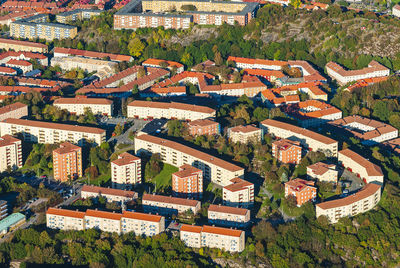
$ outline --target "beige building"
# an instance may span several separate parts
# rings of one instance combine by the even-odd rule
[[[181,198],[175,197],[152,194],[144,194],[142,198],[142,205],[145,212],[156,213],[167,216],[173,215],[177,215],[181,213],[184,213],[190,210],[193,214],[197,214],[201,208],[201,202],[197,200]]]
[[[345,217],[351,217],[361,213],[363,213],[375,207],[379,203],[381,196],[381,186],[373,183],[369,183],[362,189],[356,193],[341,199],[334,200],[321,203],[316,205],[316,217],[325,216],[328,218],[331,223],[336,223],[340,218]]]
[[[25,116],[28,116],[28,106],[22,103],[18,102],[12,104],[4,106],[0,108],[0,121],[2,121],[8,118],[16,118],[18,119]]]
[[[116,189],[109,188],[96,186],[92,185],[84,185],[81,190],[81,198],[87,199],[88,198],[96,198],[101,196],[102,197],[106,198],[107,202],[120,202],[124,203],[132,201],[136,199],[137,199],[138,195],[136,192]]]
[[[146,134],[142,134],[135,138],[135,152],[138,156],[143,153],[160,154],[163,162],[176,166],[181,166],[185,164],[191,165],[203,171],[203,179],[210,180],[215,183],[224,186],[230,184],[230,180],[237,177],[242,177],[244,174],[244,169],[236,165],[226,161],[205,153],[179,143]]]
[[[348,149],[346,149],[339,152],[338,159],[339,163],[341,163],[343,167],[347,168],[350,171],[354,173],[359,177],[366,183],[371,183],[373,182],[382,185],[384,180],[384,175],[380,167],[374,164],[360,155]]]
[[[5,171],[9,168],[12,170],[14,170],[22,167],[22,149],[21,140],[20,140],[9,135],[5,135],[1,137],[0,138],[0,172],[4,172]]]
[[[141,235],[150,236],[158,234],[165,230],[165,218],[160,216],[135,212],[125,211],[122,213],[101,211],[88,209],[86,212],[82,212],[71,210],[56,208],[49,208],[46,213],[47,223],[47,227],[52,229],[71,230],[83,230],[92,228],[107,232],[114,232],[119,234],[133,232],[137,235]]]
[[[261,129],[251,125],[246,125],[248,126],[238,126],[230,128],[228,130],[227,134],[229,139],[234,143],[238,142],[240,143],[244,143],[255,142],[253,143],[261,142],[262,138],[262,133]]]
[[[397,4],[393,6],[392,11],[392,15],[396,17],[400,17],[400,5],[398,4]]]
[[[99,114],[111,117],[113,109],[113,101],[109,99],[103,98],[88,98],[79,96],[74,98],[59,98],[54,101],[53,105],[61,109],[65,109],[69,112],[79,115],[83,115],[87,109],[91,110],[93,114]]]
[[[238,207],[248,207],[253,205],[254,201],[254,184],[239,178],[235,178],[230,180],[230,184],[223,187],[223,201],[224,205]]]
[[[25,141],[30,142],[49,144],[60,143],[66,141],[81,145],[88,141],[92,141],[99,145],[103,142],[105,142],[106,136],[106,131],[102,129],[90,127],[76,126],[56,123],[19,119],[9,118],[0,122],[0,130],[1,135],[14,135],[18,133],[22,133]]]
[[[120,188],[125,189],[130,188],[134,185],[141,182],[141,176],[142,178],[141,169],[141,159],[137,157],[126,152],[120,154],[117,159],[111,162],[111,180],[114,188]]]
[[[331,156],[336,157],[338,150],[338,142],[332,139],[312,131],[305,129],[289,124],[275,120],[268,119],[261,122],[260,125],[265,133],[270,133],[276,137],[299,141],[300,141],[301,145],[305,147],[310,151],[320,151],[324,152],[327,156]]]
[[[227,206],[217,205],[211,204],[208,209],[208,222],[211,224],[221,225],[231,227],[246,227],[250,223],[251,215],[250,210],[243,208],[239,208]]]
[[[314,164],[307,167],[307,174],[309,178],[315,179],[324,182],[329,182],[336,183],[338,178],[338,171],[336,170],[336,166],[333,164],[327,164],[322,162],[318,162]]]
[[[0,49],[18,51],[27,51],[31,52],[48,53],[48,46],[44,44],[25,41],[22,41],[10,39],[0,38]]]
[[[183,224],[180,230],[180,239],[184,242],[186,246],[191,247],[199,248],[203,247],[216,248],[227,251],[232,252],[242,252],[245,247],[245,232],[241,230],[237,230],[233,229],[218,227],[203,225],[205,226],[195,226],[191,225]]]
[[[191,121],[199,119],[204,119],[209,117],[213,117],[216,115],[216,111],[214,109],[204,106],[186,104],[173,102],[169,103],[164,102],[142,101],[136,100],[127,105],[127,111],[128,117],[135,118],[162,118],[173,119],[186,120]]]

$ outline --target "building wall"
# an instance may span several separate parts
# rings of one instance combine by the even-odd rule
[[[54,106],[58,107],[61,109],[65,109],[69,111],[70,113],[74,113],[78,115],[82,115],[85,113],[85,109],[90,109],[93,113],[94,114],[99,114],[108,116],[112,116],[113,105],[111,104],[83,104],[85,103],[79,104],[61,104],[55,103]]]
[[[279,161],[285,163],[298,164],[300,163],[302,154],[302,147],[293,145],[289,148],[285,150],[281,150],[277,145],[273,143],[272,146],[272,153],[273,157],[277,158]]]
[[[331,182],[336,183],[338,178],[338,171],[333,169],[329,169],[328,171],[321,175],[318,175],[313,172],[308,166],[307,169],[307,175],[312,178],[316,179],[320,181],[327,182]]]
[[[185,245],[189,247],[200,248],[202,247],[201,237],[201,233],[194,232],[180,231],[180,238],[185,244]]]
[[[241,190],[235,191],[231,191],[225,188],[223,188],[223,204],[229,206],[249,207],[250,206],[254,203],[254,185],[250,185],[252,186],[248,186]]]
[[[157,213],[161,215],[168,216],[175,214],[176,215],[179,213],[183,213],[189,210],[190,210],[195,214],[197,214],[201,208],[201,203],[199,202],[197,206],[190,206],[186,205],[169,203],[152,201],[150,200],[142,200],[142,204],[143,208],[146,213]]]
[[[65,230],[84,230],[84,219],[82,218],[76,218],[72,217],[62,216],[51,214],[46,214],[46,224],[47,228]]]
[[[381,176],[369,176],[366,168],[359,163],[348,157],[343,154],[339,153],[338,160],[344,167],[349,169],[352,172],[360,176],[360,178],[366,181],[366,183],[377,182],[383,184],[383,175]]]
[[[189,126],[189,131],[190,135],[194,136],[201,135],[214,135],[219,134],[220,130],[219,124],[217,122],[216,124],[205,126]]]
[[[130,188],[134,185],[138,183],[141,183],[141,160],[139,159],[131,163],[126,165],[120,166],[117,165],[112,162],[111,163],[111,180],[114,188]]]
[[[198,172],[197,174],[194,174],[190,176],[184,177],[179,177],[174,174],[172,174],[172,190],[175,196],[186,198],[201,198],[203,193],[203,179],[202,172]]]
[[[248,225],[250,220],[250,210],[248,210],[246,214],[242,215],[212,211],[208,210],[208,219],[209,223],[214,224],[222,225],[230,227],[244,227]]]
[[[390,72],[390,70],[378,71],[371,72],[352,76],[343,76],[338,73],[332,69],[328,67],[326,67],[327,73],[332,78],[337,80],[340,85],[344,85],[350,82],[359,80],[364,79],[376,77],[389,76]]]
[[[236,237],[217,234],[212,233],[208,233],[202,232],[201,234],[202,246],[206,247],[215,248],[219,248],[227,251],[234,252],[240,252],[244,250],[245,244],[245,234],[243,231],[240,237]]]
[[[124,233],[133,232],[137,235],[153,236],[165,231],[165,221],[164,216],[160,222],[156,222],[146,221],[141,220],[122,217],[121,221],[122,231]]]
[[[82,172],[82,157],[81,148],[67,153],[61,154],[54,151],[53,154],[53,169],[54,179],[64,182],[70,180],[74,179],[76,177],[82,177],[83,173]]]
[[[77,34],[77,27],[71,28],[66,28],[61,25],[53,24],[52,25],[37,23],[22,23],[15,21],[16,22],[11,22],[10,27],[10,36],[15,38],[34,39],[45,39],[49,41],[56,39],[64,39],[69,38],[73,39]]]
[[[114,195],[94,192],[85,191],[81,191],[81,198],[85,199],[90,198],[96,198],[101,196],[107,199],[107,202],[128,202],[134,199],[126,196],[124,196]]]
[[[188,16],[161,16],[158,14],[153,16],[150,14],[143,15],[140,13],[133,13],[128,15],[117,15],[119,14],[114,15],[114,29],[134,29],[148,27],[156,28],[157,27],[162,26],[167,29],[188,29],[192,21],[192,17]]]
[[[262,136],[261,138],[262,132],[262,130],[260,129],[256,131],[252,132],[239,132],[231,131],[229,128],[228,131],[228,136],[231,141],[235,143],[237,142],[242,143],[246,143],[253,142],[258,143],[256,142],[261,142]]]
[[[20,44],[14,44],[4,43],[0,41],[0,49],[10,50],[19,51],[25,51],[43,53],[48,53],[48,49],[46,45],[46,47],[39,47],[26,45]]]
[[[305,186],[301,191],[297,191],[295,190],[291,187],[287,185],[285,185],[285,197],[287,197],[291,195],[293,195],[296,199],[297,206],[301,206],[305,203],[311,200],[314,201],[316,198],[317,189],[313,187]]]
[[[194,111],[171,108],[165,109],[161,108],[145,107],[139,107],[128,105],[127,110],[128,117],[135,118],[165,118],[170,119],[187,120],[191,120],[191,121],[199,119],[204,119],[210,117],[215,117],[215,111],[211,113],[206,113]]]
[[[20,140],[12,144],[0,147],[0,172],[2,172],[6,171],[9,167],[13,170],[17,169],[22,167],[22,147],[21,142]]]
[[[96,217],[88,216],[86,214],[85,219],[85,229],[92,229],[92,228],[101,230],[102,231],[111,232],[115,232],[119,234],[121,234],[121,221],[112,219]]]

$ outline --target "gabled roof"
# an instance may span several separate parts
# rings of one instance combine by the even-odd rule
[[[108,219],[115,220],[120,220],[123,214],[114,212],[109,212],[97,210],[88,209],[86,212],[85,216],[95,217]]]
[[[52,207],[51,207],[47,210],[46,214],[50,214],[55,215],[68,217],[77,218],[83,219],[85,215],[85,212],[81,212],[77,210],[71,210]]]
[[[240,215],[245,216],[248,212],[249,214],[249,210],[244,208],[240,208],[228,206],[218,205],[211,204],[208,209],[208,211],[230,214]]]
[[[153,194],[144,194],[142,198],[143,202],[145,201],[149,201],[162,203],[166,203],[178,205],[188,206],[192,207],[196,207],[200,202],[201,201],[191,199],[179,198],[177,197],[165,196]]]
[[[383,172],[379,166],[374,164],[360,155],[349,149],[345,149],[343,150],[338,152],[340,157],[340,155],[342,155],[347,157],[351,159],[366,169],[368,176],[383,176]]]

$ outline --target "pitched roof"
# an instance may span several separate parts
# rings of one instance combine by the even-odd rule
[[[223,187],[224,191],[225,189],[230,191],[233,192],[240,191],[246,189],[251,186],[254,186],[254,184],[245,180],[239,178],[235,178],[229,181],[232,183]]]
[[[124,197],[131,198],[135,198],[137,195],[137,193],[133,191],[130,191],[117,189],[102,187],[91,185],[83,185],[82,189],[80,190],[83,192],[88,192],[95,193],[103,195],[110,195]]]
[[[335,169],[336,166],[333,164],[329,164],[321,162],[317,162],[317,163],[310,165],[307,168],[311,169],[314,174],[318,175],[322,175],[326,173],[326,172],[330,170]]]
[[[194,157],[215,165],[233,172],[238,171],[244,170],[243,168],[229,162],[213,156],[197,150],[179,143],[154,136],[144,134],[135,138],[141,140],[153,143],[168,147],[173,149],[190,155]]]
[[[370,183],[366,185],[366,186],[356,193],[346,197],[339,199],[329,201],[317,204],[315,205],[318,207],[325,210],[328,209],[336,208],[350,205],[356,202],[375,194],[376,192],[381,190],[381,186],[377,184],[373,183]]]
[[[182,224],[180,230],[182,232],[186,232],[201,233],[201,232],[203,228],[202,226],[190,225],[186,224]]]
[[[55,215],[68,217],[77,218],[83,219],[85,215],[85,212],[81,212],[77,210],[71,210],[58,208],[54,207],[50,207],[46,212],[46,214],[50,214]]]
[[[11,74],[18,72],[17,71],[9,67],[1,66],[0,67],[0,73],[4,73]]]
[[[120,154],[116,160],[112,161],[112,163],[117,165],[120,166],[127,165],[133,163],[135,161],[140,160],[140,158],[126,152],[125,152],[121,154]]]
[[[172,102],[165,102],[145,101],[135,100],[128,104],[128,106],[137,107],[155,108],[164,109],[173,109],[186,110],[195,112],[206,113],[210,114],[215,113],[215,110],[206,106],[195,105],[182,103]]]
[[[149,214],[136,212],[126,211],[127,210],[123,211],[122,217],[127,218],[139,220],[146,221],[156,222],[160,222],[163,218],[162,216]]]
[[[249,211],[249,210],[244,208],[240,208],[227,206],[211,204],[208,209],[208,211],[231,214],[240,215],[244,216],[245,215],[250,212]]]
[[[86,212],[85,216],[88,216],[102,218],[114,220],[120,220],[122,216],[122,214],[120,213],[112,212],[102,211],[95,209],[97,210],[88,209]]]
[[[218,125],[219,123],[209,119],[196,119],[198,120],[191,121],[187,123],[188,125],[188,126],[192,127],[196,126],[197,127],[204,127],[214,125]]]
[[[278,147],[280,151],[284,151],[289,149],[293,146],[299,147],[301,148],[300,142],[298,141],[294,141],[286,139],[281,139],[276,141],[271,145]]]
[[[153,194],[144,194],[142,198],[143,202],[145,201],[149,201],[162,203],[166,203],[180,205],[193,207],[197,206],[200,202],[201,201],[191,199],[179,198],[177,197],[165,196]]]
[[[373,59],[368,65],[369,66],[362,69],[356,70],[345,70],[343,67],[336,63],[331,61],[326,64],[326,68],[328,68],[334,71],[340,75],[344,77],[363,75],[370,73],[372,73],[378,71],[385,71],[390,70]]]
[[[10,39],[0,38],[0,43],[4,43],[16,45],[32,47],[36,47],[46,49],[48,48],[47,45],[39,43],[24,41],[14,40]],[[3,4],[5,4],[4,2]]]
[[[0,138],[0,147],[7,146],[8,146],[15,143],[19,141],[20,142],[22,141],[18,139],[13,137],[10,135],[5,135],[1,137]]]
[[[85,57],[96,58],[100,58],[100,59],[108,57],[112,60],[117,61],[129,61],[133,58],[131,56],[125,55],[106,53],[98,52],[83,50],[69,48],[55,47],[54,49],[54,53],[58,53],[63,54],[80,56]]]
[[[81,147],[75,145],[69,142],[65,142],[61,144],[60,143],[60,147],[54,150],[53,149],[53,153],[62,154],[69,153],[74,151],[81,150]]]
[[[0,115],[2,115],[6,113],[14,111],[18,109],[26,107],[25,108],[29,107],[27,105],[20,102],[17,102],[15,103],[1,107],[0,108]]]
[[[141,64],[144,65],[151,65],[160,66],[161,68],[161,64],[164,62],[167,63],[168,67],[172,67],[175,66],[175,67],[180,68],[184,66],[184,65],[178,62],[165,60],[158,59],[152,58],[150,58],[146,60]]]
[[[30,66],[33,64],[27,61],[23,60],[10,59],[6,64],[12,65],[23,66]]]
[[[83,104],[102,105],[110,105],[114,102],[112,100],[104,98],[90,98],[80,97],[77,97],[73,98],[59,98],[54,101],[54,104],[80,104],[85,105]]]
[[[202,231],[202,232],[207,233],[211,233],[220,235],[229,236],[240,237],[244,231],[220,227],[216,227],[212,226],[204,225]]]
[[[171,175],[176,176],[182,178],[189,177],[187,176],[192,176],[200,172],[202,173],[202,170],[199,169],[192,166],[188,164],[184,164],[186,165],[182,165],[177,172],[176,172]]]
[[[256,131],[260,131],[261,129],[256,127],[252,125],[248,125],[244,126],[242,125],[238,125],[240,126],[233,127],[229,129],[229,130],[233,132],[248,133],[254,132]]]
[[[314,183],[313,181],[309,181],[298,178],[291,180],[285,183],[285,186],[287,186],[291,187],[293,191],[300,192],[308,188],[309,187],[316,188],[314,187]]]
[[[366,169],[368,176],[383,176],[383,172],[379,166],[374,164],[360,155],[349,149],[345,149],[338,152],[340,157],[341,154],[342,155],[347,157],[351,159]]]

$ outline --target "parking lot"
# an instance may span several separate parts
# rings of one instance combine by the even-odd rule
[[[351,172],[346,169],[339,171],[339,178],[341,178],[341,181],[344,187],[345,185],[347,190],[348,190],[348,194],[351,194],[356,192],[364,186],[365,184],[362,180],[361,178],[357,177],[357,175]]]

